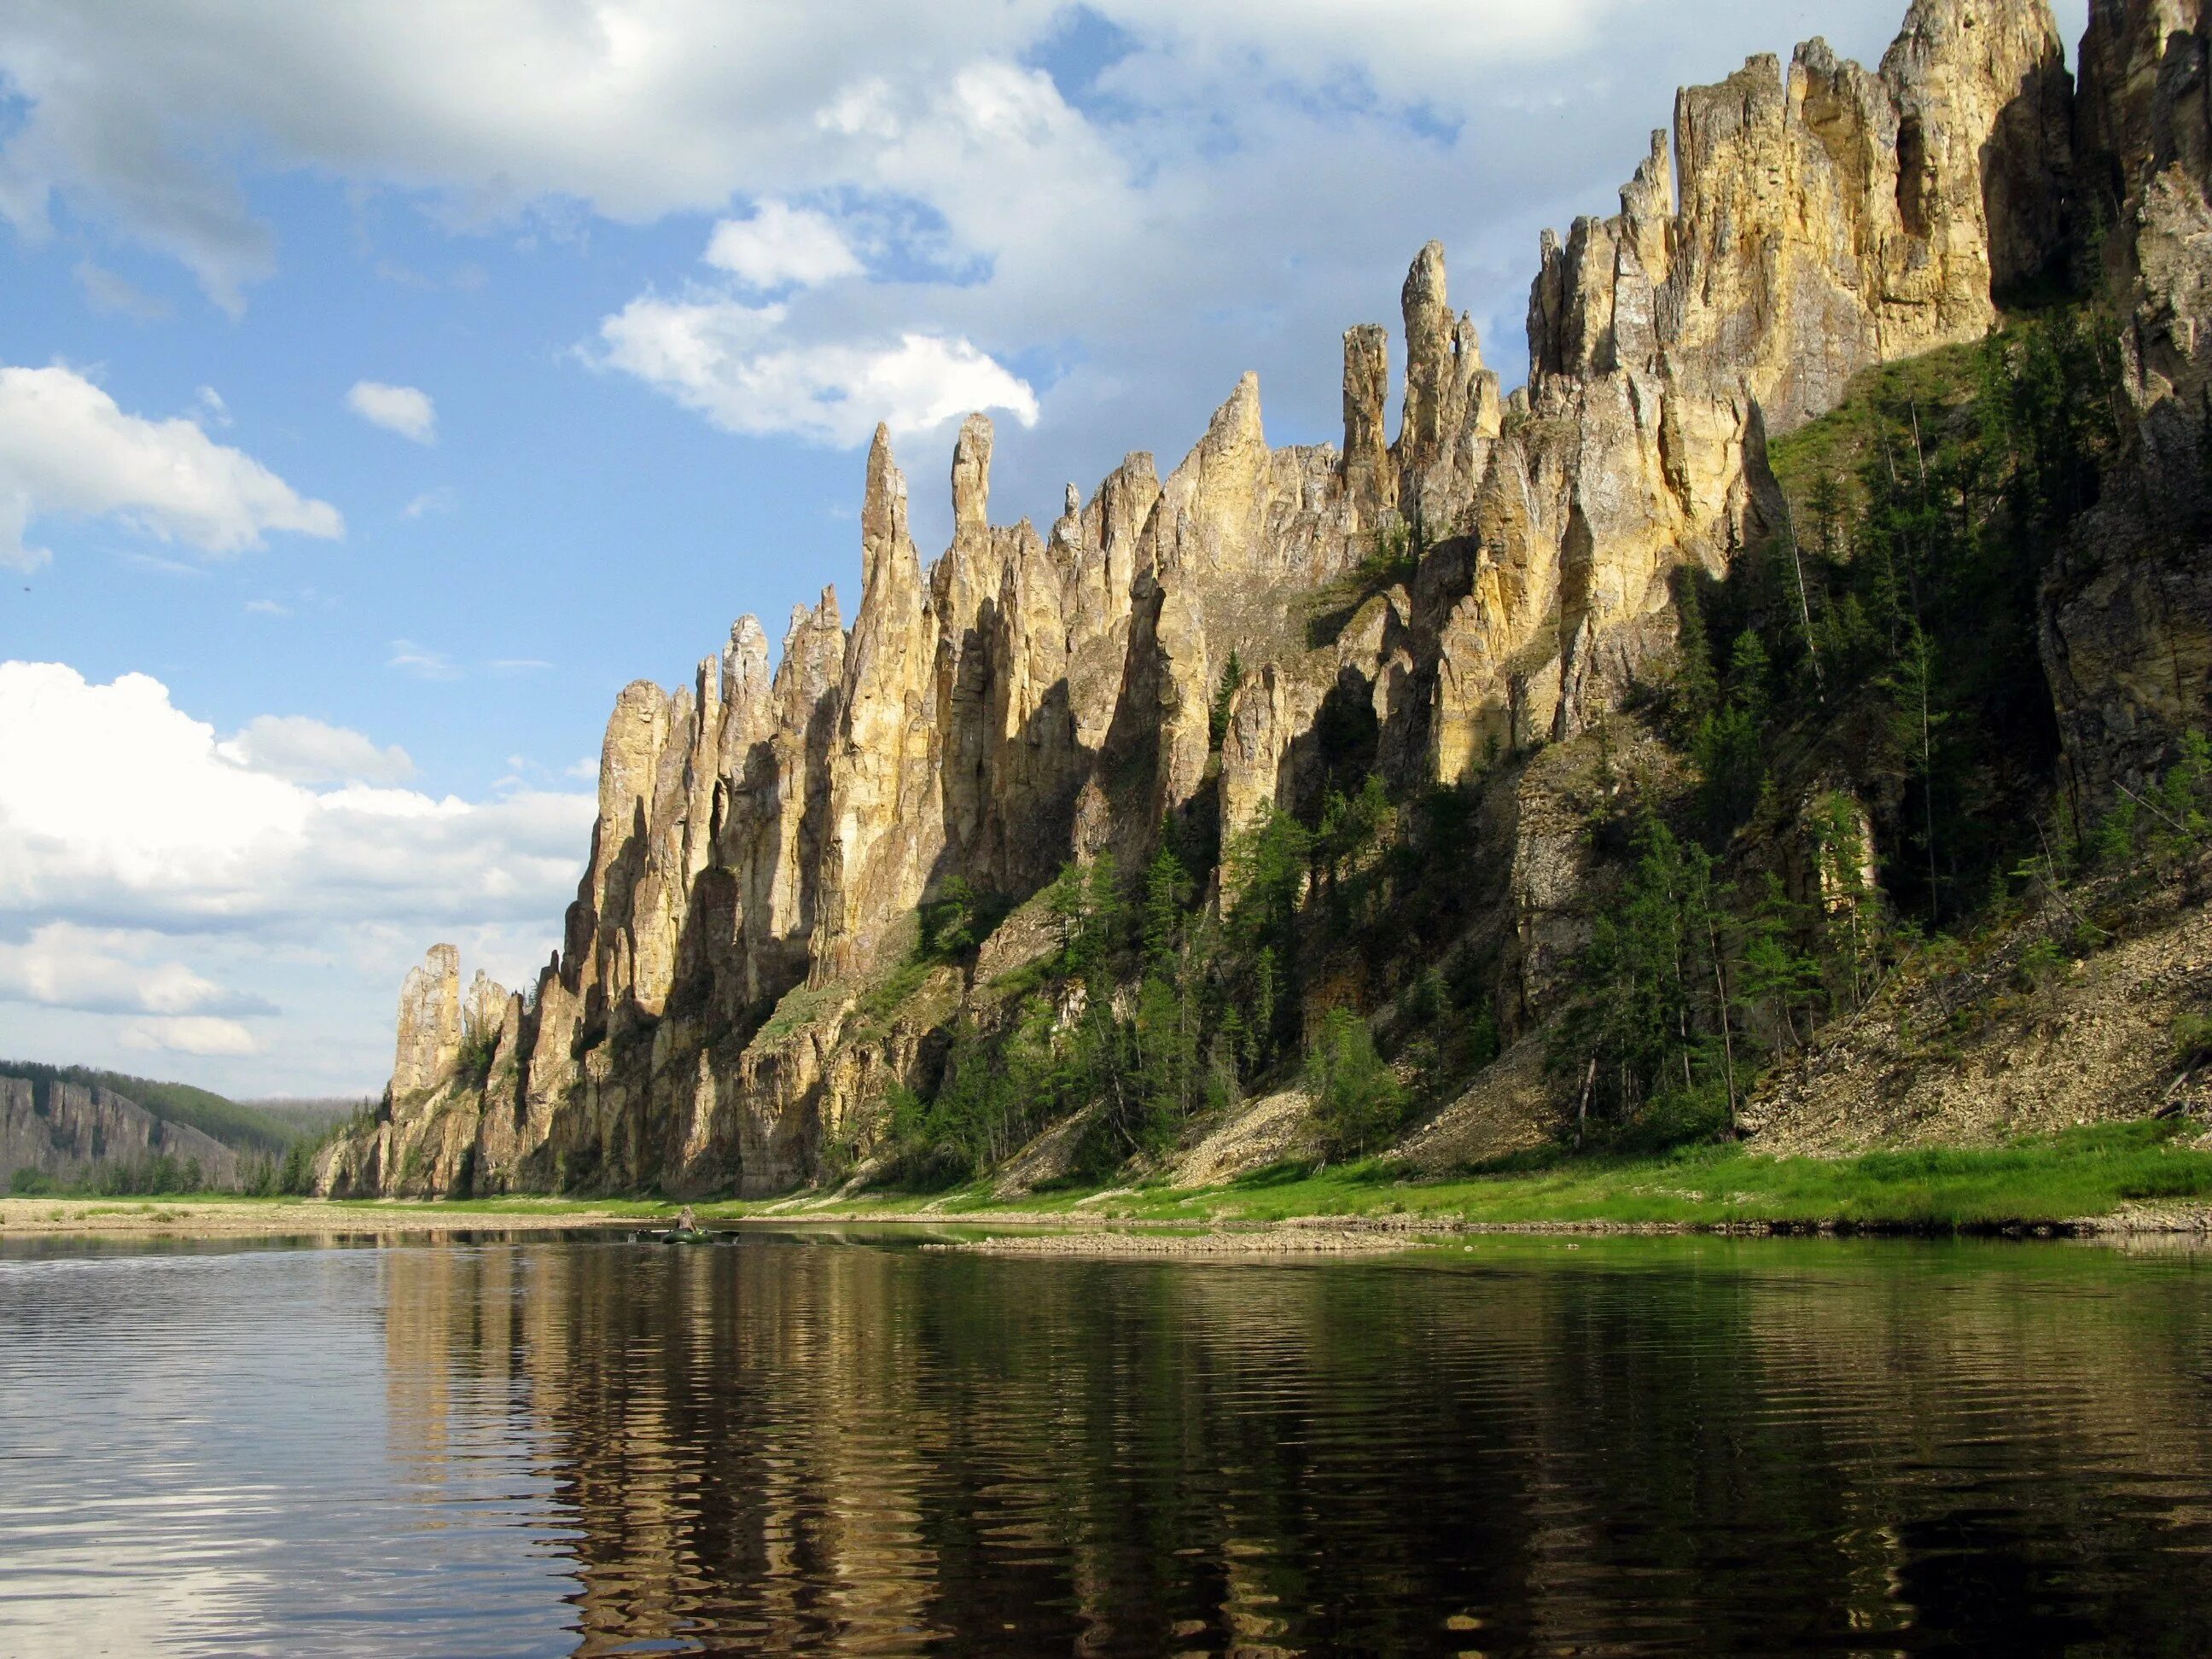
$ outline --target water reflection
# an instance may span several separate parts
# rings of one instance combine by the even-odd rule
[[[2212,1650],[2205,1280],[2195,1255],[2137,1260],[2069,1247],[1704,1241],[1492,1242],[1443,1256],[1302,1265],[997,1260],[810,1236],[688,1250],[580,1241],[0,1262],[0,1652],[62,1605],[105,1609],[133,1583],[221,1581],[116,1650],[465,1652],[1421,1653]]]

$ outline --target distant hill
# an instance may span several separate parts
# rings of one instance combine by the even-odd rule
[[[254,1111],[282,1125],[296,1139],[313,1139],[344,1122],[365,1107],[374,1107],[374,1097],[268,1097],[239,1103],[242,1109]]]
[[[104,1088],[134,1103],[157,1119],[192,1128],[243,1154],[279,1158],[294,1142],[319,1135],[343,1119],[359,1104],[357,1101],[286,1099],[243,1103],[188,1084],[151,1079],[96,1068],[0,1060],[0,1078],[20,1078],[44,1085],[59,1082]]]

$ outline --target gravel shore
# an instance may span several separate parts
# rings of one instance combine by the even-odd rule
[[[396,1203],[338,1204],[316,1200],[277,1202],[143,1199],[43,1199],[0,1198],[0,1238],[78,1234],[194,1237],[379,1236],[480,1231],[562,1231],[641,1224],[635,1218],[605,1211],[569,1208],[495,1212],[442,1211],[431,1206]]]

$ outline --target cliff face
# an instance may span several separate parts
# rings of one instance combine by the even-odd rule
[[[106,1087],[63,1081],[40,1084],[28,1079],[0,1077],[0,1191],[18,1170],[30,1170],[59,1182],[75,1182],[103,1164],[142,1168],[159,1158],[173,1158],[179,1169],[196,1164],[208,1188],[234,1187],[240,1176],[239,1156],[233,1149],[185,1124],[165,1121]]]
[[[1396,438],[1389,438],[1389,342],[1371,325],[1344,337],[1343,447],[1271,447],[1249,374],[1165,479],[1137,453],[1042,532],[989,522],[990,423],[971,416],[954,447],[952,545],[925,569],[908,530],[906,481],[880,428],[868,456],[861,518],[865,586],[849,631],[832,592],[793,615],[774,672],[762,626],[747,616],[687,688],[627,687],[607,727],[591,858],[558,952],[527,995],[460,988],[458,958],[443,945],[408,980],[386,1121],[332,1151],[321,1178],[336,1193],[644,1184],[762,1194],[819,1175],[830,1146],[865,1147],[889,1086],[923,1078],[943,1044],[937,1017],[866,1001],[915,944],[916,908],[957,881],[1016,904],[1071,860],[1141,857],[1168,820],[1238,829],[1266,807],[1309,800],[1328,765],[1322,729],[1400,788],[1462,781],[1496,757],[1572,738],[1626,697],[1674,641],[1669,578],[1686,563],[1720,574],[1739,549],[1793,532],[1765,462],[1765,441],[1833,407],[1859,370],[1986,332],[2006,292],[2045,279],[2100,224],[2108,280],[2131,297],[2130,378],[2153,456],[2197,455],[2208,296],[2204,44],[2172,2],[2094,5],[2078,100],[2043,0],[1917,0],[1878,70],[1838,59],[1821,40],[1683,93],[1611,216],[1545,236],[1528,311],[1529,382],[1507,398],[1448,295],[1443,249],[1423,248],[1402,290],[1403,392]],[[2202,702],[2212,585],[2167,595],[2108,549],[2053,580],[2046,643],[2077,768],[2110,767],[2114,731],[2137,733],[2139,769]],[[1540,1012],[1551,914],[1588,857],[1571,815],[1519,803],[1511,867],[1468,872],[1498,892],[1507,1009]],[[984,948],[994,975],[1047,948],[1030,906]],[[939,1001],[982,995],[983,972]]]
[[[2044,653],[2066,744],[2069,781],[2079,795],[2098,797],[2117,782],[2139,788],[2179,731],[2202,720],[2206,685],[2212,681],[2212,452],[2206,437],[2212,377],[2212,120],[2206,7],[2178,0],[2130,0],[2094,6],[2081,46],[2077,119],[2081,216],[2092,233],[2084,239],[2120,321],[2121,380],[2141,440],[2045,582]]]

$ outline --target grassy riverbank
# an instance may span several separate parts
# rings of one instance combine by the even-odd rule
[[[1058,1193],[1007,1203],[970,1190],[926,1199],[890,1193],[836,1204],[713,1206],[717,1213],[869,1214],[927,1206],[937,1212],[1261,1222],[1316,1217],[1395,1217],[1472,1224],[1609,1224],[1710,1226],[1754,1223],[1944,1230],[2063,1222],[2116,1214],[2136,1206],[2212,1206],[2212,1152],[2194,1145],[2196,1132],[2167,1121],[2100,1125],[1990,1149],[1886,1151],[1844,1158],[1766,1158],[1725,1146],[1697,1147],[1658,1158],[1537,1157],[1453,1178],[1408,1182],[1378,1163],[1312,1171],[1293,1165],[1258,1171],[1224,1186],[1184,1193],[1162,1187],[1099,1194]]]
[[[1943,1231],[2045,1224],[2150,1212],[2180,1218],[2212,1206],[2212,1152],[2196,1144],[2196,1127],[2170,1121],[2106,1124],[1995,1148],[1882,1152],[1837,1159],[1765,1158],[1726,1146],[1696,1147],[1659,1158],[1539,1157],[1449,1179],[1412,1181],[1375,1162],[1314,1171],[1291,1164],[1259,1171],[1223,1186],[1186,1191],[1159,1186],[996,1200],[981,1187],[935,1193],[869,1192],[845,1200],[818,1194],[696,1205],[702,1220],[969,1220],[1265,1224],[1313,1218],[1389,1218],[1441,1227],[1540,1224],[1710,1227],[1753,1224]],[[562,1228],[665,1220],[677,1206],[651,1196],[581,1200],[511,1197],[435,1202],[254,1200],[216,1195],[188,1199],[0,1200],[0,1235],[58,1231],[155,1231],[218,1234],[421,1231],[447,1228]]]

